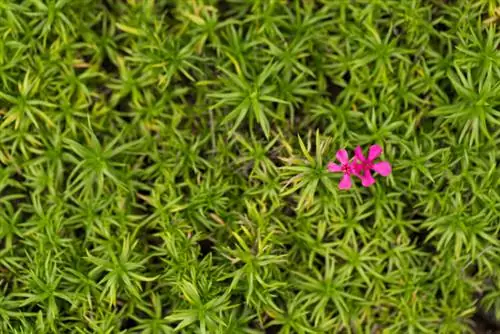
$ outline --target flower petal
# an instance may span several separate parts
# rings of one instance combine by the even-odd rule
[[[336,164],[332,162],[329,162],[327,165],[327,167],[328,171],[333,172],[340,172],[342,170],[341,166]]]
[[[361,175],[365,172],[362,164],[356,163],[357,162],[352,162],[350,166],[351,166],[352,170],[352,174],[356,176],[361,177]]]
[[[362,184],[364,187],[368,187],[374,184],[376,181],[371,174],[371,173],[369,170],[365,172],[363,176],[360,177],[362,181]]]
[[[383,150],[381,146],[377,145],[372,145],[369,150],[368,156],[368,160],[372,161],[376,159],[376,158],[380,156]]]
[[[336,156],[337,160],[343,164],[348,164],[349,162],[349,157],[347,152],[345,149],[341,149],[337,151]]]
[[[355,157],[361,162],[365,162],[366,159],[363,154],[362,148],[359,146],[357,146],[354,151]]]
[[[390,163],[385,161],[380,162],[376,163],[373,166],[373,170],[377,172],[379,174],[383,176],[388,176],[392,171],[392,169]]]
[[[350,189],[352,185],[350,176],[346,174],[345,173],[342,179],[339,184],[339,188],[342,189]]]

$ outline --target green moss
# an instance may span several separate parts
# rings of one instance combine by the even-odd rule
[[[500,155],[500,37],[495,21],[495,1],[358,1],[130,0],[126,1],[60,0],[5,1],[0,6],[0,283],[0,333],[332,333],[471,333],[477,310],[500,318],[500,171],[497,166]],[[337,149],[374,144],[384,147],[383,159],[392,162],[393,173],[367,189],[358,184],[349,191],[338,190],[339,175],[325,172]]]

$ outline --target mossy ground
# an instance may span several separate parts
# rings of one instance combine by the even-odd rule
[[[0,6],[0,333],[455,333],[471,332],[479,311],[500,318],[500,168],[500,63],[497,1],[367,0],[348,1],[206,0],[2,0]],[[366,189],[358,183],[348,191],[338,190],[339,175],[325,170],[339,148],[368,147],[374,143],[384,147],[383,159],[392,163],[392,174]]]

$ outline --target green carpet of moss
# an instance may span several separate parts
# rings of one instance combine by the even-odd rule
[[[2,0],[0,10],[0,333],[216,333],[469,333],[479,318],[500,319],[500,37],[497,21],[499,1],[389,0]],[[326,170],[340,148],[351,154],[358,145],[366,151],[375,143],[384,149],[380,159],[391,163],[392,173],[366,188],[355,176],[351,190],[337,188],[342,175]]]

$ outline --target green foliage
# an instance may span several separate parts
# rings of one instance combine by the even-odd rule
[[[45,0],[2,0],[0,8],[0,333],[380,333],[472,333],[475,313],[487,313],[500,320],[500,64],[499,1],[492,0],[465,1],[383,0],[338,1],[328,0],[249,1],[243,0]],[[367,189],[358,184],[349,191],[338,190],[339,175],[328,173],[325,167],[338,149],[380,144],[394,172]]]

